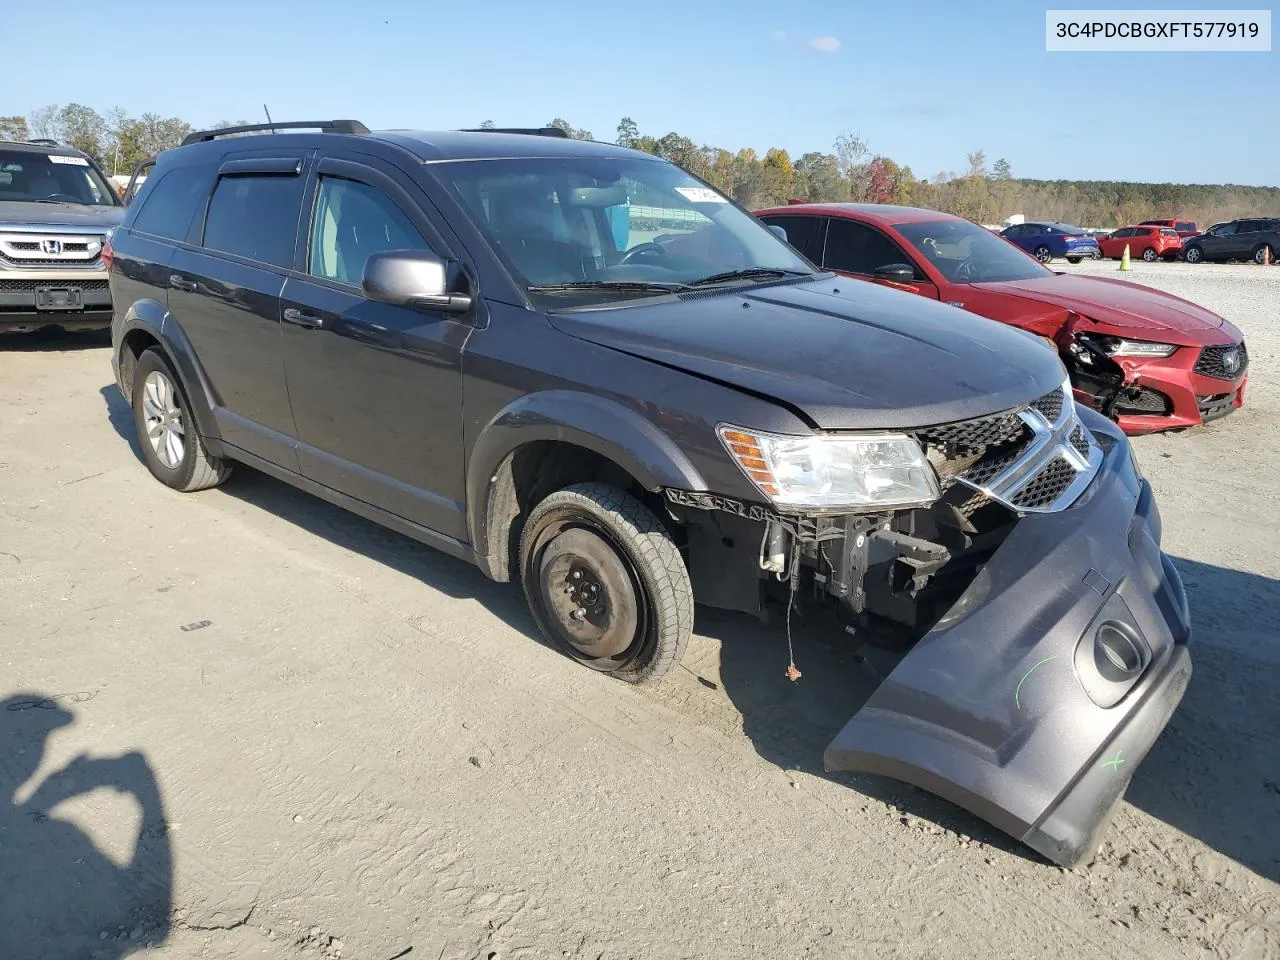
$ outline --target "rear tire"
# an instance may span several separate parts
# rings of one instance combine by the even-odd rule
[[[1036,259],[1042,263],[1049,263],[1052,259],[1052,254],[1049,248],[1045,245],[1041,245],[1036,248],[1035,249],[1033,254]]]
[[[681,659],[693,628],[693,595],[688,573],[678,549],[661,521],[640,502],[612,485],[583,482],[550,494],[531,511],[521,539],[521,573],[527,601],[540,630],[558,650],[582,664],[633,684],[654,683]]]
[[[1253,262],[1259,265],[1263,265],[1268,260],[1268,253],[1271,264],[1275,264],[1275,253],[1269,244],[1263,244],[1258,246],[1253,252],[1252,256]]]
[[[217,486],[226,480],[232,470],[229,462],[209,454],[189,413],[190,408],[179,378],[161,352],[153,347],[143,353],[134,367],[132,405],[135,424],[144,461],[153,476],[168,487],[183,492],[192,492]]]
[[[1196,264],[1203,262],[1203,252],[1201,248],[1193,245],[1186,248],[1183,255],[1186,262]]]
[[[1155,262],[1159,257],[1158,251],[1151,247],[1147,247],[1142,253],[1142,259],[1147,262]]]

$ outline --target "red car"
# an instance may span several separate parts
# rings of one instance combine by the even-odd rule
[[[1196,222],[1188,220],[1175,218],[1155,219],[1143,221],[1138,225],[1143,226],[1149,226],[1168,227],[1174,230],[1182,239],[1199,235],[1201,231]]]
[[[1098,243],[1104,258],[1121,259],[1125,246],[1129,248],[1131,257],[1141,257],[1144,261],[1152,262],[1158,259],[1176,259],[1181,250],[1182,239],[1172,227],[1136,225],[1122,228],[1098,238]]]
[[[1194,426],[1225,415],[1244,404],[1248,359],[1241,331],[1216,314],[1187,300],[1122,280],[1056,273],[988,229],[960,218],[930,210],[884,205],[838,204],[796,204],[755,213],[767,226],[783,228],[790,243],[815,263],[842,274],[935,299],[1023,329],[1054,342],[1070,375],[1077,400],[1115,419],[1127,434],[1140,434]]]

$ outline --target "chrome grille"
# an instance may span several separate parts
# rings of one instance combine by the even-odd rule
[[[25,232],[21,233],[0,233],[0,265],[18,268],[38,266],[58,266],[72,269],[99,268],[103,239],[102,235],[83,235],[41,234]]]
[[[934,462],[945,486],[961,484],[1020,513],[1049,512],[1065,509],[1078,498],[1094,477],[1102,461],[1102,451],[1078,419],[1069,382],[1062,387],[1022,407],[977,420],[920,429],[913,433]],[[968,457],[968,463],[957,462],[962,453]],[[946,459],[939,465],[934,450]]]

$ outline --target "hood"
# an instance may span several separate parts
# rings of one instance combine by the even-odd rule
[[[21,228],[25,230],[37,231],[46,226],[107,229],[120,224],[126,208],[119,206],[99,206],[68,203],[51,203],[0,201],[0,229]]]
[[[977,284],[981,289],[1014,295],[1022,298],[1069,309],[1101,324],[1116,328],[1118,333],[1145,340],[1164,339],[1182,345],[1221,343],[1231,338],[1232,327],[1216,314],[1190,301],[1147,287],[1117,279],[1060,274],[1048,277],[1026,280]]]
[[[840,279],[689,295],[611,308],[552,313],[549,322],[563,333],[783,402],[821,429],[905,429],[988,415],[1035,399],[1061,385],[1067,376],[1056,354],[1031,335],[936,301],[854,280]]]

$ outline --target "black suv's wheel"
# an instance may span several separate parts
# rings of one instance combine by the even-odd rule
[[[1203,252],[1199,246],[1192,245],[1185,248],[1183,255],[1186,262],[1194,264],[1202,262],[1203,256]]]
[[[1260,245],[1252,252],[1252,258],[1255,263],[1261,265],[1268,262],[1275,263],[1275,254],[1270,245],[1265,243]]]
[[[190,492],[213,487],[223,482],[232,470],[229,463],[208,453],[189,416],[187,403],[178,378],[164,356],[156,348],[144,352],[135,365],[133,377],[133,410],[135,425],[146,465],[157,480],[176,490]]]
[[[521,539],[521,571],[526,598],[540,629],[561,651],[581,663],[633,684],[659,680],[682,656],[693,626],[693,598],[688,573],[677,548],[658,518],[632,496],[605,484],[576,484],[548,496],[531,511]]]
[[[1033,254],[1036,259],[1042,263],[1047,263],[1053,258],[1050,249],[1045,245],[1041,245],[1036,248],[1035,249]]]
[[[1153,247],[1148,247],[1142,251],[1142,259],[1147,262],[1155,262],[1159,257],[1158,253]]]

